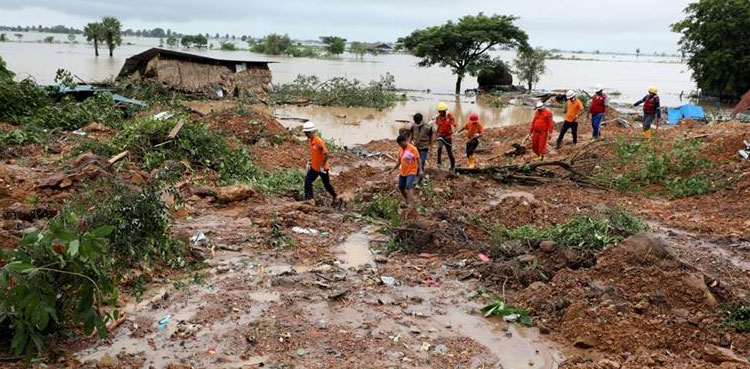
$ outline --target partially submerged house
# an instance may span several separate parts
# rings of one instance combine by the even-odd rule
[[[268,65],[269,61],[257,61],[242,59],[225,59],[159,48],[152,48],[141,53],[127,58],[117,78],[128,78],[132,81],[159,82],[181,92],[203,95],[212,98],[245,97],[253,97],[264,102],[269,94],[272,75]]]

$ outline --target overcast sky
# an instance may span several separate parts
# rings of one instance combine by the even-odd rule
[[[511,14],[520,17],[518,23],[529,35],[531,45],[551,48],[633,52],[638,47],[645,53],[676,51],[679,36],[669,31],[669,25],[683,17],[682,11],[691,0],[631,0],[625,1],[587,0],[568,1],[478,0],[279,0],[271,1],[183,0],[0,0],[0,24],[13,25],[51,25],[60,24],[79,27],[104,15],[112,15],[120,18],[125,28],[138,29],[160,27],[184,33],[198,33],[248,35],[259,37],[271,32],[287,33],[294,39],[314,39],[322,35],[340,35],[350,40],[373,41],[394,41],[416,29],[438,24],[464,15],[482,12],[489,14]]]

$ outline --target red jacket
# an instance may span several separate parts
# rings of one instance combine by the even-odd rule
[[[554,122],[552,113],[546,109],[541,110],[536,110],[533,121],[530,129],[531,133],[541,133],[546,132],[551,134],[554,129]]]
[[[590,110],[590,114],[596,114],[605,113],[606,107],[606,101],[608,97],[606,94],[594,94],[591,101]]]

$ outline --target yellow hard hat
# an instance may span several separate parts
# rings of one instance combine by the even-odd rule
[[[648,90],[648,92],[654,94],[658,93],[658,88],[655,86],[650,86]]]
[[[448,110],[448,106],[444,103],[439,103],[437,107],[437,111],[446,111]]]

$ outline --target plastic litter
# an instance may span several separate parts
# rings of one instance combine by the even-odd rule
[[[429,351],[429,350],[431,346],[428,342],[422,342],[420,349],[420,351],[425,351],[423,352]]]
[[[74,131],[71,133],[81,136],[85,136],[88,134],[81,129],[78,129]]]
[[[190,238],[190,240],[193,244],[197,246],[201,246],[207,244],[208,240],[204,233],[200,231]]]
[[[168,111],[164,111],[159,113],[158,113],[153,116],[153,119],[158,120],[165,120],[170,118],[174,116],[174,113],[172,113]]]
[[[516,322],[521,316],[518,314],[509,314],[502,317],[505,322]]]
[[[306,354],[306,350],[303,348],[299,348],[297,351],[297,355],[300,356],[300,357],[305,355]]]
[[[385,276],[381,276],[381,281],[385,284],[391,286],[395,285],[396,281],[397,280],[393,277]]]
[[[318,230],[310,228],[303,228],[295,226],[295,227],[291,228],[294,233],[310,235],[316,235],[320,232]]]
[[[485,263],[490,261],[490,257],[487,255],[483,253],[479,253],[481,254],[478,254],[478,258],[483,262],[485,262]]]
[[[166,328],[167,325],[171,318],[171,314],[168,314],[158,322],[158,330],[162,330]]]
[[[447,346],[440,344],[436,346],[435,345],[434,350],[435,352],[441,354],[445,354],[449,351],[448,350]]]
[[[749,157],[750,159],[750,142],[746,141],[748,140],[743,140],[744,146],[745,144],[745,149],[739,150],[738,153],[743,160],[748,160]]]

